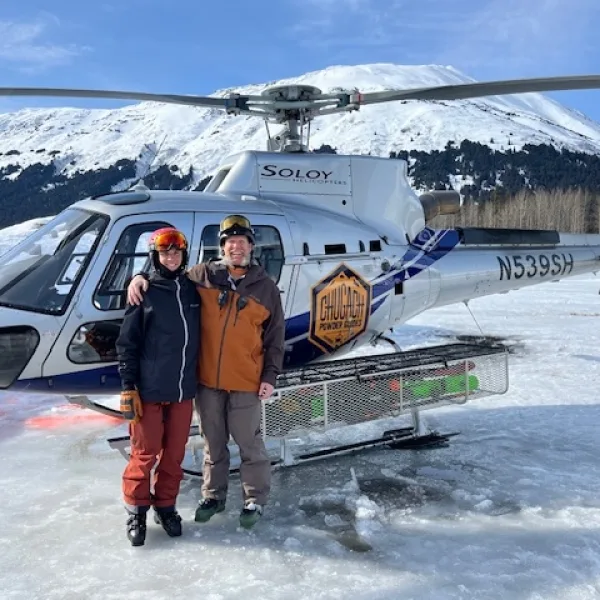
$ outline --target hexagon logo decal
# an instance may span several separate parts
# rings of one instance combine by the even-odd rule
[[[309,340],[326,353],[333,352],[366,331],[371,309],[372,289],[371,284],[343,262],[311,289],[311,298]]]

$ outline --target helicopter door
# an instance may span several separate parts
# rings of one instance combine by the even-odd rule
[[[290,289],[292,273],[292,267],[285,264],[286,251],[292,254],[292,240],[287,220],[283,217],[275,215],[251,215],[250,217],[255,234],[256,244],[254,254],[256,259],[263,267],[279,288],[284,312],[287,318],[291,305]],[[228,214],[210,213],[196,213],[195,218],[194,230],[200,238],[198,253],[195,257],[199,263],[219,256],[220,249],[218,241],[219,223]]]
[[[104,368],[117,360],[115,346],[126,304],[126,286],[132,276],[138,272],[149,270],[148,241],[150,234],[160,227],[173,226],[182,231],[189,239],[193,240],[193,220],[189,212],[162,213],[127,216],[116,220],[108,231],[73,302],[73,308],[42,368],[42,377],[53,377],[57,379],[69,378],[69,388],[76,387],[79,382],[84,390],[96,389],[100,394],[104,386],[118,384],[111,378],[118,377],[115,368]]]

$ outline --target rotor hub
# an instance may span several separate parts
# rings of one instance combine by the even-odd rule
[[[322,94],[321,90],[315,86],[305,85],[282,85],[280,86],[273,86],[266,89],[261,93],[261,96],[265,96],[274,101],[308,101],[313,100]]]
[[[269,136],[267,147],[269,151],[290,152],[303,152],[308,150],[308,135],[304,140],[303,129],[312,120],[314,111],[318,106],[317,100],[322,96],[321,90],[315,86],[307,85],[281,85],[279,86],[272,86],[262,91],[261,96],[267,103],[273,103],[273,113],[272,120],[285,125],[284,130],[274,137]]]

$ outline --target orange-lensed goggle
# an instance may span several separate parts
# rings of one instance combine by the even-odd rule
[[[160,252],[169,250],[170,249],[186,250],[188,246],[186,238],[181,232],[175,231],[167,231],[169,232],[159,233],[154,239],[152,245],[154,249]]]

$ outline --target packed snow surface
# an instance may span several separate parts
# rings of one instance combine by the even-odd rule
[[[443,599],[582,600],[600,598],[600,462],[598,458],[600,418],[597,383],[600,377],[599,280],[587,275],[470,302],[471,312],[462,304],[429,311],[396,330],[395,335],[405,348],[445,342],[460,334],[500,336],[509,346],[510,389],[506,394],[422,413],[426,425],[444,432],[460,431],[447,448],[416,451],[379,448],[275,471],[271,501],[262,520],[251,533],[239,528],[240,482],[232,477],[227,510],[204,526],[192,522],[200,492],[197,479],[185,479],[178,504],[184,520],[184,536],[173,540],[151,522],[145,547],[132,548],[127,540],[119,485],[125,460],[106,443],[106,438],[124,433],[124,427],[99,418],[76,421],[64,398],[0,392],[0,447],[3,459],[0,478],[3,500],[0,504],[0,595],[3,600],[106,600],[117,599],[164,600],[258,598],[265,599]],[[328,442],[364,439],[391,427],[408,424],[404,418],[328,432]],[[0,238],[0,253],[35,225],[37,221],[7,229]]]

